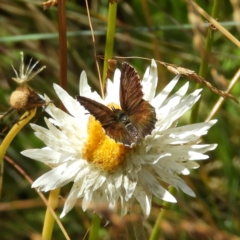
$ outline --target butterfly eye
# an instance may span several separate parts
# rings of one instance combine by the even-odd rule
[[[129,119],[127,113],[125,111],[117,109],[114,109],[113,111],[115,115],[117,121],[119,121],[123,123],[124,124],[125,124],[129,123]]]
[[[126,113],[122,112],[119,114],[119,120],[124,123],[128,122],[128,117]]]

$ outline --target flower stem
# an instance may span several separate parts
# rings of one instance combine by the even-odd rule
[[[238,47],[240,48],[240,41],[225,28],[214,19],[212,15],[212,17],[198,5],[193,1],[191,0],[184,0],[186,1],[193,5],[196,11],[205,18],[218,29],[218,31],[222,33],[224,35],[233,43]]]
[[[214,117],[219,110],[222,105],[224,100],[226,99],[223,98],[221,96],[214,106],[211,111],[207,118],[206,117],[205,122],[207,122],[214,118]],[[230,82],[226,91],[226,93],[229,93],[234,86],[238,81],[239,79],[240,81],[240,67],[237,72],[234,76],[232,80]]]
[[[107,60],[111,59],[113,55],[114,36],[115,32],[116,19],[117,9],[117,3],[112,3],[114,4],[109,3],[108,22],[107,32],[105,49],[104,58]],[[103,74],[102,80],[103,82],[103,86],[105,85],[107,69],[107,61],[104,61]]]
[[[158,216],[155,222],[154,227],[153,229],[150,237],[149,240],[155,240],[159,239],[160,231],[160,223],[164,216],[166,210],[163,207],[160,211]],[[175,190],[173,186],[170,186],[168,190],[172,195]],[[164,202],[163,204],[166,209],[168,209],[168,206],[172,203],[168,202]]]
[[[49,208],[48,207],[45,216],[45,218],[42,233],[42,239],[46,240],[50,240],[52,236],[52,233],[55,220]],[[50,193],[48,201],[50,207],[54,210],[55,210],[58,205],[58,198],[60,190],[60,188],[50,191]]]
[[[213,42],[214,30],[210,27],[209,26],[208,30],[205,43],[205,49],[203,57],[201,63],[198,75],[203,77],[205,78],[207,74],[208,68],[208,60],[210,56]],[[212,12],[211,16],[213,17],[211,18],[217,18],[217,16],[219,13],[220,12],[221,0],[214,0]],[[200,99],[193,107],[191,114],[191,121],[192,123],[196,122],[196,121],[198,114],[200,103]],[[197,84],[195,88],[199,88],[201,84]]]
[[[59,54],[60,74],[60,86],[65,90],[67,90],[67,46],[66,27],[66,17],[65,0],[58,0],[58,21],[59,41]],[[60,107],[61,109],[65,109],[62,103],[60,103]]]
[[[117,8],[117,3],[112,3],[114,4],[109,3],[108,19],[108,23],[106,40],[104,58],[107,60],[111,59],[113,54],[112,55],[113,51],[114,39],[116,20]],[[91,228],[89,234],[89,240],[93,240],[98,239],[98,236],[100,225],[101,220],[97,214],[94,214]],[[102,78],[103,83],[102,85],[104,86],[106,81],[107,65],[107,61],[104,61],[103,73],[103,77]]]
[[[155,240],[159,239],[160,230],[160,226],[159,225],[164,215],[165,209],[161,209],[159,214],[155,222],[154,227],[151,233],[151,235],[149,239],[150,240]]]
[[[142,219],[140,218],[138,219],[132,223],[134,231],[135,237],[136,240],[145,240],[147,239],[143,224]]]
[[[60,79],[60,85],[63,89],[67,90],[67,48],[66,27],[66,17],[65,0],[58,0],[58,21],[59,43],[59,55],[60,75],[59,73]],[[55,220],[52,214],[48,208],[47,208],[44,221],[42,235],[42,239],[46,240],[50,240],[52,237],[52,233]],[[54,209],[57,207],[58,203],[58,199],[60,191],[60,187],[59,189],[51,190],[50,192],[48,201],[50,206]],[[65,109],[62,103],[60,103],[60,109],[65,110]]]
[[[100,225],[101,220],[99,216],[96,214],[94,214],[92,222],[92,226],[91,226],[89,234],[89,238],[87,239],[92,240],[99,239],[98,237]]]
[[[14,124],[14,125],[9,132],[2,142],[1,146],[0,147],[0,165],[2,161],[6,152],[8,147],[14,138],[23,127],[35,116],[36,112],[36,108],[30,110],[25,112],[16,124]]]

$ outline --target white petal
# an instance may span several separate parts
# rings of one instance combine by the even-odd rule
[[[90,190],[86,190],[84,193],[84,195],[82,203],[82,208],[85,213],[86,210],[89,206],[92,201],[92,196],[93,192]]]
[[[120,106],[119,93],[119,85],[117,88],[116,83],[116,82],[114,83],[112,82],[108,79],[107,78],[106,87],[107,89],[105,99],[105,103],[106,105],[111,103],[115,103]]]
[[[166,105],[164,108],[158,109],[160,110],[156,113],[160,116],[160,122],[159,120],[156,124],[156,129],[157,127],[158,131],[162,131],[172,126],[174,122],[180,118],[187,110],[191,109],[193,105],[197,102],[200,97],[199,92],[200,94],[201,89],[199,90],[197,90],[193,93],[189,95],[176,106],[175,105],[175,104],[170,107],[171,111],[166,111]]]
[[[115,92],[117,92],[119,96],[119,94],[120,90],[120,83],[121,71],[117,68],[114,73],[114,77],[113,82],[115,90]],[[119,97],[118,95],[118,99]]]
[[[105,179],[106,179],[105,176],[103,176],[101,177],[100,175],[102,172],[98,170],[99,171],[94,171],[95,170],[91,169],[92,171],[90,171],[90,174],[86,176],[86,181],[87,179],[86,183],[87,182],[85,186],[86,189],[93,188],[91,187],[95,188],[95,184],[98,178],[99,178],[103,181],[98,182],[102,185]],[[96,187],[98,188],[97,185]]]
[[[75,183],[72,187],[70,192],[65,202],[63,210],[60,216],[60,218],[64,217],[74,206],[77,200],[77,193],[79,188],[78,184]]]
[[[121,216],[123,216],[127,214],[128,210],[128,203],[129,202],[125,201],[123,194],[120,194],[121,206]]]
[[[155,93],[157,85],[158,80],[157,69],[157,65],[155,61],[155,60],[152,59],[151,64],[151,66],[146,69],[143,79],[141,83],[141,84],[143,87],[144,99],[150,102],[151,102],[155,95]]]
[[[71,157],[71,155],[67,154],[62,154],[48,147],[46,147],[42,149],[32,149],[26,150],[21,152],[23,155],[38,161],[42,162],[46,164],[57,164],[64,161],[68,161]]]
[[[95,191],[101,187],[106,180],[106,175],[105,174],[101,174],[101,176],[100,174],[98,178],[97,178],[93,188],[93,191]]]
[[[51,137],[48,135],[37,132],[35,132],[35,135],[40,139],[48,146],[51,148],[55,149],[55,150],[60,152],[61,153],[70,153],[74,154],[76,153],[76,149],[69,143],[69,141],[62,139],[58,139],[54,137]]]
[[[109,80],[111,79],[107,79],[106,82],[106,90],[105,103],[110,103],[115,101],[112,100],[116,97],[113,96],[116,95],[114,89],[114,85],[112,81]]]
[[[113,174],[112,172],[111,178],[113,183],[114,181],[115,185],[115,186],[117,189],[121,187],[123,182],[123,176],[122,171],[118,170],[116,170]]]
[[[130,173],[132,174],[126,175],[124,177],[124,187],[126,191],[125,200],[127,201],[131,198],[137,184],[138,178],[137,174],[134,174],[134,172]]]
[[[169,139],[167,139],[163,142],[166,144],[168,143],[175,144],[183,144],[189,142],[193,142],[198,140],[200,136],[205,135],[206,135],[209,129],[212,125],[216,123],[216,120],[211,120],[213,121],[188,125],[180,127],[172,128],[162,131],[162,133],[164,136],[168,136]]]
[[[180,77],[180,75],[176,75],[173,79],[161,92],[162,93],[160,93],[151,101],[151,105],[157,109],[159,108],[168,96],[177,83]]]
[[[149,173],[149,172],[145,170],[147,169],[143,169],[139,174],[139,176],[146,186],[147,189],[153,194],[159,198],[169,202],[176,202],[176,199],[166,190],[165,190],[153,176],[153,175]]]
[[[156,164],[159,164],[159,168],[160,167],[165,170],[170,172],[175,173],[186,175],[190,174],[189,170],[182,164],[178,163],[176,159],[171,157],[168,157],[160,159],[160,161]]]
[[[92,93],[91,90],[90,86],[88,84],[87,76],[85,71],[82,71],[81,76],[80,74],[79,89],[80,96],[89,97],[91,94]]]
[[[122,192],[120,193],[121,207],[121,216],[126,215],[128,211],[131,207],[132,206],[135,199],[133,198],[132,198],[127,201],[125,200],[123,196],[124,196],[124,193]]]
[[[116,207],[117,199],[118,201],[118,196],[114,183],[110,182],[108,182],[107,187],[105,190],[106,194],[107,195],[109,204],[108,204],[110,209],[114,209]]]
[[[40,177],[32,184],[33,189],[34,188],[39,188],[39,190],[46,191],[52,190],[63,186],[72,181],[75,175],[79,170],[81,163],[80,161],[75,161],[71,162],[68,162],[61,165],[51,170]]]
[[[142,208],[145,217],[146,219],[149,215],[151,210],[152,194],[151,194],[143,189],[142,186],[138,185],[137,184],[134,194],[134,196],[136,199],[140,204]]]
[[[58,96],[59,97],[66,108],[71,115],[79,119],[84,115],[85,110],[80,104],[80,103],[73,98],[63,89],[58,85],[57,84],[53,84],[53,86]]]
[[[97,92],[96,91],[92,92],[90,86],[88,84],[86,73],[87,72],[83,71],[80,76],[79,89],[80,96],[83,96],[99,102],[103,104],[104,102]]]
[[[198,144],[200,145],[172,145],[174,146],[169,145],[165,146],[165,151],[170,152],[172,153],[171,158],[178,162],[184,162],[187,160],[200,160],[207,159],[208,157],[208,155],[201,154],[214,149],[215,149],[217,145],[215,144],[209,144],[203,145]]]
[[[161,180],[173,186],[177,189],[179,188],[185,193],[191,196],[195,197],[195,193],[191,190],[181,178],[166,171],[162,170],[159,166],[160,165],[155,165],[153,169]]]
[[[41,133],[46,135],[50,135],[48,136],[51,137],[53,136],[51,132],[47,129],[38,125],[31,123],[30,124],[31,128],[36,132]]]
[[[177,106],[185,95],[187,91],[189,86],[189,82],[186,82],[179,90],[170,97],[166,99],[163,103],[161,107],[162,109],[165,105],[165,108],[169,108],[172,109]]]
[[[87,126],[89,119],[89,114],[84,114],[81,118],[81,120],[74,118],[66,113],[59,109],[54,109],[53,112],[52,112],[55,119],[49,119],[50,122],[57,126],[61,128],[61,129],[68,138],[71,138],[71,141],[73,141],[79,144],[79,140],[84,143],[87,138]]]
[[[181,163],[188,169],[196,169],[200,167],[201,166],[197,163],[192,161],[187,161],[189,162]],[[185,175],[187,175],[186,173]]]

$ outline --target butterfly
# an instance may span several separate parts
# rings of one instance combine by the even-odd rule
[[[121,109],[117,109],[113,107],[110,108],[100,103],[86,97],[80,96],[76,96],[77,101],[92,115],[100,122],[106,134],[117,142],[121,142],[125,145],[129,146],[133,143],[139,143],[145,136],[150,135],[155,126],[156,120],[156,116],[155,109],[146,101],[143,98],[142,86],[140,82],[140,77],[132,66],[127,63],[123,63],[121,68],[120,87],[120,103]]]

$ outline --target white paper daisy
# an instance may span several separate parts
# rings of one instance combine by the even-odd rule
[[[153,195],[166,201],[176,202],[176,200],[160,183],[165,183],[183,191],[188,195],[195,196],[193,192],[177,174],[190,174],[189,169],[194,169],[200,166],[192,160],[203,160],[209,157],[204,153],[216,148],[217,144],[199,144],[201,136],[206,134],[216,120],[179,127],[175,127],[178,119],[195,104],[200,97],[200,89],[185,97],[188,87],[188,82],[169,98],[168,96],[178,81],[180,76],[176,76],[161,92],[155,96],[155,92],[158,79],[156,63],[153,59],[151,65],[147,70],[141,82],[145,100],[149,102],[155,109],[157,119],[153,131],[139,142],[127,146],[115,141],[106,135],[99,121],[89,114],[87,110],[58,85],[54,84],[54,89],[68,111],[70,115],[51,104],[46,110],[52,118],[45,118],[48,129],[32,124],[36,136],[44,142],[47,147],[40,149],[24,150],[22,154],[51,166],[52,170],[44,174],[33,183],[32,187],[47,191],[61,187],[70,182],[74,183],[65,203],[61,218],[73,208],[78,198],[82,198],[82,207],[84,211],[90,207],[106,203],[112,210],[120,206],[122,215],[126,214],[136,199],[139,203],[145,216],[150,214],[152,198]],[[119,94],[120,72],[117,68],[114,77],[114,81],[107,80],[106,96],[103,100],[96,92],[92,92],[87,82],[86,73],[82,72],[80,79],[80,95],[99,102],[107,106],[114,104],[120,106]]]

